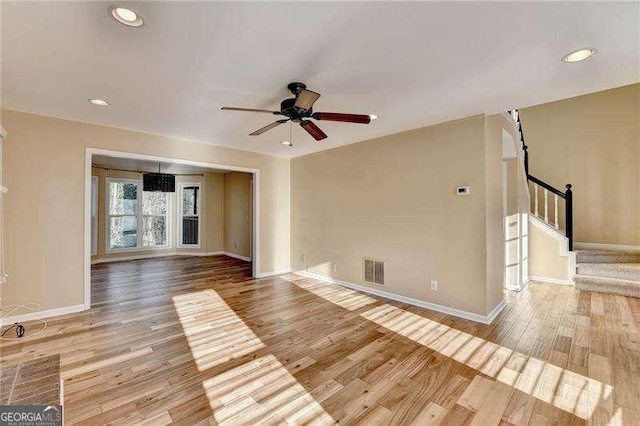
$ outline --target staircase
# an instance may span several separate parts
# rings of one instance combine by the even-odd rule
[[[522,129],[522,124],[517,110],[508,111],[516,122],[524,156],[524,165],[531,196],[531,203],[530,214],[543,222],[567,239],[567,247],[569,252],[576,252],[576,273],[573,277],[576,288],[580,290],[635,297],[640,298],[640,251],[610,250],[573,250],[573,200],[572,185],[567,183],[565,191],[560,190],[537,178],[529,173],[529,156]]]
[[[577,258],[577,272],[574,279],[577,288],[581,290],[613,294],[625,296],[640,297],[640,252],[635,251],[579,250],[576,252]]]

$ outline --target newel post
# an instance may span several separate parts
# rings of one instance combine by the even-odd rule
[[[568,239],[569,251],[573,251],[573,202],[572,185],[567,183],[565,192],[566,200],[566,208],[565,217],[566,235]]]

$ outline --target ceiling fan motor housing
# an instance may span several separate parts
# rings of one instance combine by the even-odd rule
[[[298,82],[293,82],[289,84],[288,84],[287,88],[291,91],[293,95],[296,95],[301,91],[306,89],[306,85],[304,83]]]
[[[296,101],[296,98],[289,98],[281,102],[280,110],[283,115],[289,117],[292,121],[297,122],[301,121],[302,118],[306,118],[311,117],[312,113],[313,113],[312,109],[305,111],[301,111],[295,108],[294,105]]]

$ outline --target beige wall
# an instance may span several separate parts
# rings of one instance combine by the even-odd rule
[[[170,195],[170,208],[173,213],[169,227],[169,246],[165,248],[157,248],[134,250],[120,250],[107,252],[106,243],[106,202],[107,178],[117,178],[141,180],[141,174],[134,172],[128,172],[112,170],[105,170],[101,168],[92,168],[92,174],[99,177],[98,212],[98,256],[92,256],[92,260],[98,260],[118,258],[133,256],[159,254],[168,254],[178,251],[182,253],[205,253],[220,252],[224,250],[222,242],[223,238],[223,231],[224,175],[220,173],[206,173],[201,176],[176,176],[176,193]],[[202,201],[201,210],[202,223],[201,236],[202,240],[199,248],[192,248],[178,247],[178,194],[177,189],[179,183],[192,182],[201,184],[201,197]]]
[[[260,173],[260,197],[261,223],[260,246],[260,273],[289,269],[290,237],[289,211],[290,207],[290,161],[286,159],[178,139],[4,110],[2,115],[3,125],[9,133],[5,146],[5,183],[12,190],[7,194],[5,207],[6,223],[7,269],[11,276],[3,288],[3,304],[34,302],[42,303],[44,310],[82,304],[84,299],[84,258],[85,148],[89,147],[259,169]]]
[[[251,211],[251,200],[252,194],[251,190],[252,178],[251,174],[236,172],[224,174],[224,251],[246,257],[251,258],[251,224],[252,220]]]
[[[292,184],[291,204],[292,243],[291,262],[293,268],[363,285],[362,257],[368,257],[384,260],[387,268],[386,291],[483,315],[488,313],[502,283],[501,194],[501,150],[494,145],[495,141],[485,141],[485,116],[477,116],[401,133],[293,159],[291,164]],[[458,196],[455,192],[456,186],[471,185],[471,196]],[[439,281],[439,292],[430,290],[431,279]],[[497,167],[497,172],[492,171],[487,178],[486,167]],[[488,287],[487,279],[493,280]]]
[[[531,277],[536,278],[544,278],[569,282],[573,277],[569,275],[569,257],[567,253],[561,254],[561,243],[556,239],[542,229],[545,225],[541,224],[529,226],[529,251],[530,255],[529,270]]]
[[[224,199],[225,195],[224,186],[224,174],[218,173],[205,173],[204,180],[205,191],[204,206],[206,213],[203,218],[203,251],[208,253],[224,251]]]
[[[640,246],[640,84],[636,84],[520,110],[523,128],[530,155],[530,173],[562,190],[567,182],[573,184],[574,198],[574,241],[581,242]]]

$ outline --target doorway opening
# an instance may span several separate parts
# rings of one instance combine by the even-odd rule
[[[132,261],[170,256],[227,256],[241,260],[253,278],[258,276],[260,259],[259,240],[259,195],[260,187],[259,170],[255,169],[122,152],[88,148],[86,152],[85,175],[85,292],[84,299],[85,309],[90,309],[92,301],[91,269],[94,264],[111,262]],[[175,176],[175,182],[164,192],[144,191],[143,174],[159,172]]]

